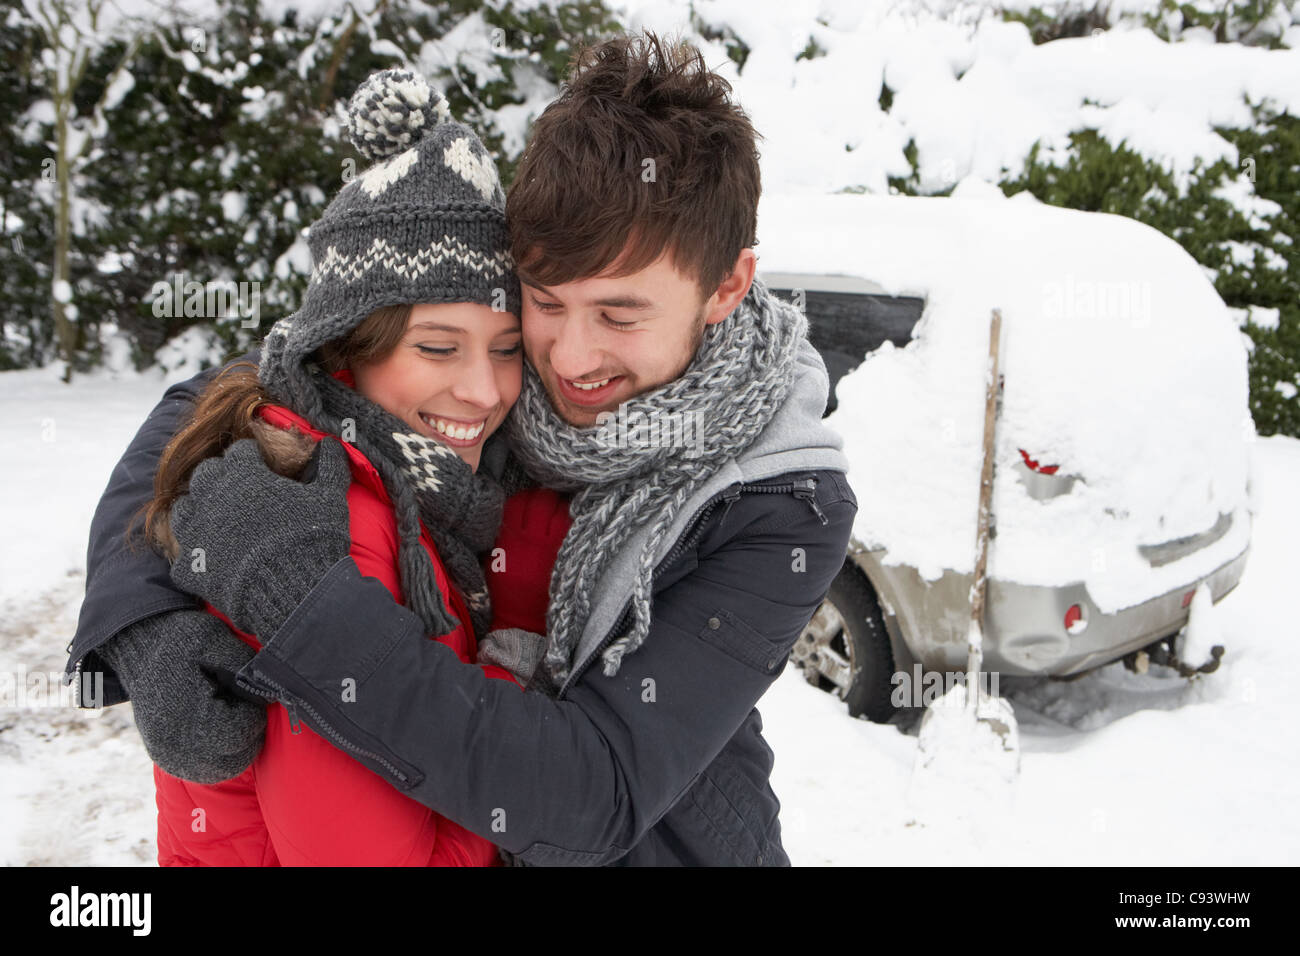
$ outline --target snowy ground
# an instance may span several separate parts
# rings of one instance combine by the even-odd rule
[[[1012,701],[1020,726],[1022,758],[1013,814],[977,833],[951,823],[920,824],[906,797],[916,751],[915,732],[848,719],[838,701],[810,687],[789,668],[760,704],[767,737],[777,755],[772,785],[782,799],[786,847],[796,864],[937,864],[1167,865],[1294,864],[1300,861],[1300,826],[1289,812],[1300,793],[1300,764],[1293,732],[1297,712],[1290,683],[1300,669],[1292,653],[1297,627],[1283,599],[1294,586],[1296,536],[1300,531],[1300,441],[1278,436],[1257,440],[1262,513],[1257,517],[1247,569],[1238,587],[1213,608],[1227,651],[1219,671],[1190,682],[1161,667],[1139,677],[1115,663],[1072,682],[1003,679],[1002,690]],[[954,811],[964,794],[952,793]]]
[[[1300,774],[1291,730],[1297,713],[1288,684],[1300,668],[1292,654],[1296,628],[1282,598],[1290,591],[1300,528],[1300,441],[1272,437],[1257,443],[1260,504],[1249,564],[1239,587],[1214,609],[1228,650],[1220,672],[1190,683],[1166,672],[1139,677],[1114,664],[1074,682],[1024,681],[1009,689],[1021,726],[1023,757],[1013,826],[992,824],[970,829],[947,822],[918,823],[907,790],[916,748],[915,731],[851,720],[836,699],[813,689],[790,667],[761,702],[767,736],[777,755],[773,784],[782,800],[786,847],[796,865],[973,863],[1126,864],[1293,864],[1300,861],[1300,827],[1287,811],[1300,800]],[[164,386],[158,376],[84,379],[70,390],[47,371],[0,373],[0,442],[11,463],[0,478],[0,524],[7,534],[0,555],[0,674],[62,671],[84,586],[84,546],[89,519],[112,465]],[[66,707],[20,709],[0,707],[0,864],[146,865],[155,861],[153,792],[150,764],[125,705],[92,716]]]
[[[24,688],[37,689],[41,675],[63,671],[84,590],[85,550],[90,518],[113,465],[165,386],[160,376],[82,379],[71,388],[60,383],[51,369],[0,374],[0,440],[8,465],[0,479],[0,525],[5,531],[0,554],[0,675],[18,675]],[[52,865],[132,865],[154,863],[156,818],[150,763],[133,723],[129,705],[96,712],[49,705],[37,707],[0,706],[0,863]],[[5,705],[14,703],[12,685]]]

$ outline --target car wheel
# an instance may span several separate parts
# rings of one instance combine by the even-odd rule
[[[896,712],[891,700],[894,664],[888,636],[874,591],[853,562],[847,561],[832,583],[826,598],[792,648],[791,659],[803,672],[807,681],[844,699],[851,717],[863,716],[874,722],[887,723]]]

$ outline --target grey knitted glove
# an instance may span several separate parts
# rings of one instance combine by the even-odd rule
[[[278,475],[267,466],[255,441],[249,438],[233,443],[223,457],[206,459],[194,470],[187,495],[177,500],[171,511],[171,529],[180,548],[172,566],[171,577],[176,586],[209,602],[228,617],[241,631],[257,635],[265,644],[329,569],[351,551],[349,516],[346,494],[352,479],[346,453],[338,441],[328,438],[321,440],[300,481]]]
[[[519,628],[503,628],[489,632],[478,645],[477,662],[494,664],[508,671],[527,689],[545,653],[547,645],[547,637]]]
[[[221,620],[204,610],[177,610],[149,617],[124,630],[96,649],[98,654],[113,668],[130,696],[136,724],[151,759],[169,775],[208,785],[238,776],[252,763],[264,741],[267,706],[227,694],[213,675],[220,670],[237,671],[253,657],[254,651],[237,638]]]

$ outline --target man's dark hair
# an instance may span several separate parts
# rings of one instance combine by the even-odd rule
[[[760,178],[756,133],[746,113],[730,99],[731,85],[707,68],[699,51],[685,42],[662,42],[652,33],[615,38],[578,52],[562,94],[538,118],[507,198],[506,211],[514,257],[524,281],[546,287],[597,275],[614,263],[630,240],[634,242],[618,273],[632,274],[668,252],[679,271],[696,279],[704,296],[710,295],[731,270],[741,249],[755,245]]]

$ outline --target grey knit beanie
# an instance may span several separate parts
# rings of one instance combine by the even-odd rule
[[[400,304],[472,302],[519,314],[521,293],[509,251],[504,214],[504,195],[493,160],[470,128],[451,120],[445,99],[421,77],[404,69],[375,73],[353,94],[348,113],[349,134],[354,145],[374,165],[345,185],[310,231],[308,241],[314,266],[301,310],[275,324],[263,342],[259,379],[273,397],[314,421],[320,399],[302,363],[320,345],[348,334],[378,308]]]
[[[349,130],[355,146],[375,164],[342,189],[308,233],[314,268],[301,310],[275,324],[263,342],[258,378],[272,399],[296,412],[321,431],[342,437],[350,420],[354,432],[349,439],[377,469],[391,498],[397,523],[402,594],[433,635],[443,635],[461,623],[482,637],[491,621],[491,605],[479,556],[490,547],[501,519],[505,491],[490,475],[479,475],[452,450],[330,376],[310,356],[322,344],[346,336],[377,309],[388,305],[469,302],[519,315],[520,293],[505,226],[504,195],[491,157],[470,129],[450,120],[445,100],[415,73],[391,69],[372,75],[353,96],[349,109]],[[419,539],[426,528],[455,586],[465,598],[471,620],[459,621],[438,585],[432,559]]]

